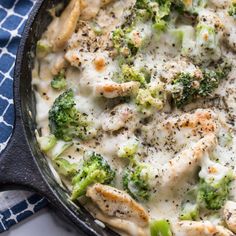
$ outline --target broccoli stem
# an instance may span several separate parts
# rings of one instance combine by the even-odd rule
[[[73,201],[77,199],[86,193],[86,187],[92,184],[97,182],[96,181],[100,176],[101,178],[101,174],[100,170],[95,170],[77,183],[75,185],[72,192],[71,199]],[[78,178],[76,177],[75,177],[76,179]]]
[[[173,235],[171,231],[171,228],[169,222],[166,220],[153,220],[150,224],[150,230],[151,236],[171,236]]]

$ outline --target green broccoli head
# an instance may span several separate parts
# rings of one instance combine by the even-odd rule
[[[169,15],[171,11],[171,7],[172,1],[170,0],[159,0],[157,1],[158,5],[158,8],[154,8],[153,10],[154,16],[154,23],[153,27],[158,31],[164,31],[167,27],[168,23]]]
[[[112,33],[112,40],[114,48],[116,49],[119,54],[125,45],[124,39],[125,33],[123,30],[124,29],[118,28]]]
[[[164,88],[162,84],[157,84],[159,85],[151,86],[151,85],[149,86],[145,89],[139,89],[136,99],[136,103],[142,111],[146,111],[148,109],[154,108],[158,110],[161,110],[164,106],[166,99],[166,95],[164,91]]]
[[[141,9],[146,11],[146,12],[145,16],[149,16],[153,23],[153,28],[157,30],[158,32],[166,29],[168,22],[169,15],[171,11],[171,9],[172,1],[170,0],[139,0],[141,1],[136,1],[136,8],[140,10]]]
[[[145,86],[147,83],[146,79],[146,75],[140,71],[140,72],[136,70],[132,67],[127,65],[123,65],[121,69],[122,69],[121,79],[123,83],[124,82],[135,81],[140,82],[141,85]]]
[[[52,51],[52,47],[48,41],[44,39],[42,39],[38,41],[36,47],[36,54],[38,58],[42,58],[46,56]]]
[[[86,115],[79,112],[76,108],[73,91],[71,89],[66,91],[57,98],[49,112],[49,125],[51,132],[57,137],[55,138],[61,139],[65,141],[70,141],[74,138],[79,138],[83,140],[91,137],[93,130],[89,121]]]
[[[126,191],[135,199],[141,201],[145,201],[149,200],[150,196],[150,190],[151,190],[149,182],[150,179],[149,166],[145,164],[144,164],[139,163],[132,168],[128,168],[125,172],[123,176],[123,186]]]
[[[222,80],[227,79],[227,77],[231,70],[231,65],[227,64],[228,63],[225,63],[221,64],[214,70],[207,69],[203,70],[203,80],[201,80],[198,92],[198,95],[204,97],[211,95],[211,94],[219,85]]]
[[[186,105],[200,97],[205,97],[210,96],[219,85],[222,80],[227,78],[227,77],[232,67],[226,63],[219,66],[215,69],[204,69],[202,72],[202,77],[200,78],[190,74],[191,73],[181,73],[176,76],[168,87],[174,102],[177,107],[180,108]]]
[[[195,79],[195,77],[188,73],[180,73],[180,74],[176,76],[176,77],[172,82],[171,89],[170,89],[172,97],[176,106],[179,108],[191,102],[196,97],[199,85],[198,79]]]
[[[95,153],[91,153],[90,155],[89,153],[88,159],[84,161],[82,166],[77,175],[72,179],[72,183],[73,187],[71,198],[73,201],[77,199],[81,196],[85,194],[88,186],[95,183],[109,184],[114,179],[115,175],[115,173],[101,155]]]
[[[63,70],[61,71],[57,74],[57,75],[53,77],[53,80],[51,82],[51,87],[57,90],[62,90],[66,88],[67,87],[67,83],[65,77],[65,71]]]
[[[228,14],[231,16],[235,19],[236,19],[236,1],[234,0],[232,0],[228,10]]]
[[[212,179],[213,180],[200,179],[199,188],[197,199],[198,202],[203,206],[210,210],[217,210],[221,209],[228,197],[229,193],[229,186],[231,182],[233,179],[232,173],[228,172],[223,178],[216,182],[216,181]]]

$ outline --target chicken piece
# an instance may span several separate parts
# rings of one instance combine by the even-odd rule
[[[92,212],[95,218],[100,220],[105,223],[106,223],[117,230],[123,232],[127,233],[128,235],[141,236],[147,236],[148,234],[148,227],[145,228],[138,226],[134,223],[130,221],[121,219],[115,217],[111,217],[104,215],[98,208],[94,213],[94,208],[88,207],[89,211]]]
[[[201,222],[193,221],[180,221],[182,222],[177,222],[177,223],[173,225],[172,229],[174,232],[175,236],[234,236],[234,234],[230,231],[224,227],[215,225],[208,221],[199,221]]]
[[[213,150],[216,145],[217,141],[215,135],[213,134],[208,134],[203,138],[198,141],[192,148],[186,149],[184,150],[166,164],[164,166],[161,170],[160,178],[160,182],[163,187],[169,186],[174,187],[178,186],[181,181],[186,181],[186,178],[190,178],[189,177],[194,175],[197,169],[200,165],[202,158],[204,158],[207,154]]]
[[[111,2],[113,1],[111,0],[81,0],[82,11],[81,12],[81,19],[84,20],[89,20],[95,17],[98,13],[101,7],[105,6],[106,5]]]
[[[229,229],[235,233],[236,233],[236,202],[231,201],[227,201],[224,207],[224,212],[223,210],[224,218],[224,219]]]
[[[107,98],[115,98],[121,96],[128,96],[137,93],[138,89],[139,89],[140,83],[135,81],[133,81],[122,83],[121,84],[114,82],[111,81],[107,82],[97,83],[97,85],[95,85],[94,94],[96,96],[103,96]]]
[[[76,27],[76,25],[80,15],[80,0],[71,0],[70,2],[63,12],[60,17],[55,17],[51,23],[48,27],[47,31],[44,33],[43,38],[47,40],[52,47],[53,51],[57,51],[62,49],[66,46],[67,42],[72,35]]]
[[[115,188],[105,185],[100,184],[96,184],[90,187],[89,187],[87,191],[86,196],[91,198],[92,200],[104,214],[108,216],[130,221],[138,225],[139,226],[143,227],[147,226],[149,221],[149,217],[147,213],[143,207],[135,201],[126,193]]]
[[[72,49],[77,50],[78,53],[85,52],[89,52],[94,53],[98,51],[105,50],[110,47],[109,44],[111,44],[111,40],[109,35],[108,33],[99,35],[98,36],[92,27],[92,26],[91,22],[84,21],[80,20],[77,27],[79,32],[75,32],[70,39],[68,43],[67,52],[71,52],[75,53],[77,52]]]
[[[218,129],[218,122],[217,118],[215,114],[212,110],[208,109],[199,109],[192,113],[186,113],[182,115],[178,116],[170,117],[166,117],[154,119],[151,123],[146,126],[143,126],[142,129],[143,130],[142,135],[147,143],[154,145],[160,145],[168,148],[178,152],[179,151],[187,146],[191,142],[195,142],[202,138],[206,135],[213,133],[217,133]]]
[[[127,121],[132,118],[135,114],[133,113],[135,112],[133,108],[129,105],[125,104],[121,104],[112,109],[110,112],[103,113],[102,118],[102,127],[104,131],[115,131],[120,129],[124,127]]]

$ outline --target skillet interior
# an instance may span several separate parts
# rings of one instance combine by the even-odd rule
[[[36,114],[34,93],[31,86],[31,73],[33,66],[35,47],[36,43],[40,38],[42,34],[46,29],[52,18],[51,17],[48,10],[60,3],[67,4],[69,1],[61,0],[38,0],[29,20],[24,32],[21,44],[21,47],[18,53],[17,59],[18,63],[16,66],[15,91],[15,99],[19,101],[21,107],[16,107],[16,109],[21,109],[21,111],[24,127],[28,143],[35,162],[38,167],[45,182],[48,184],[49,188],[39,189],[40,193],[48,197],[50,202],[69,218],[70,222],[75,223],[78,228],[83,230],[86,235],[102,235],[106,236],[111,235],[118,235],[107,228],[103,229],[96,224],[88,212],[82,207],[78,208],[73,204],[67,201],[67,197],[64,191],[55,180],[49,167],[45,157],[39,149],[35,135],[36,123],[35,118]],[[82,236],[82,233],[78,234]]]

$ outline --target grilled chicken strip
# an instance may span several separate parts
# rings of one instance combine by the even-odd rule
[[[49,43],[52,47],[53,51],[57,51],[64,48],[72,35],[76,27],[77,22],[79,18],[81,10],[80,5],[80,0],[71,0],[70,2],[63,12],[60,17],[55,17],[51,23],[48,27],[47,31],[44,33],[43,38],[45,38]]]
[[[207,154],[213,150],[217,143],[216,138],[214,134],[210,134],[198,141],[192,148],[186,149],[174,158],[164,165],[164,168],[160,171],[163,173],[160,173],[162,186],[176,186],[181,180],[185,180],[191,175],[195,174],[196,169],[200,166],[200,163],[202,159]]]
[[[202,222],[192,221],[183,221],[176,223],[172,228],[172,229],[174,232],[175,236],[234,236],[234,233],[233,233],[224,227],[220,226],[213,225],[211,222],[207,221]]]
[[[235,233],[236,233],[236,202],[231,201],[227,201],[224,207],[224,212],[223,210],[224,218],[224,219],[229,229]]]
[[[100,184],[96,184],[90,187],[89,187],[87,191],[86,196],[91,198],[92,200],[104,214],[112,217],[116,217],[125,220],[131,221],[139,226],[144,227],[148,225],[149,217],[147,213],[143,207],[135,201],[126,193],[115,188],[105,185]]]

